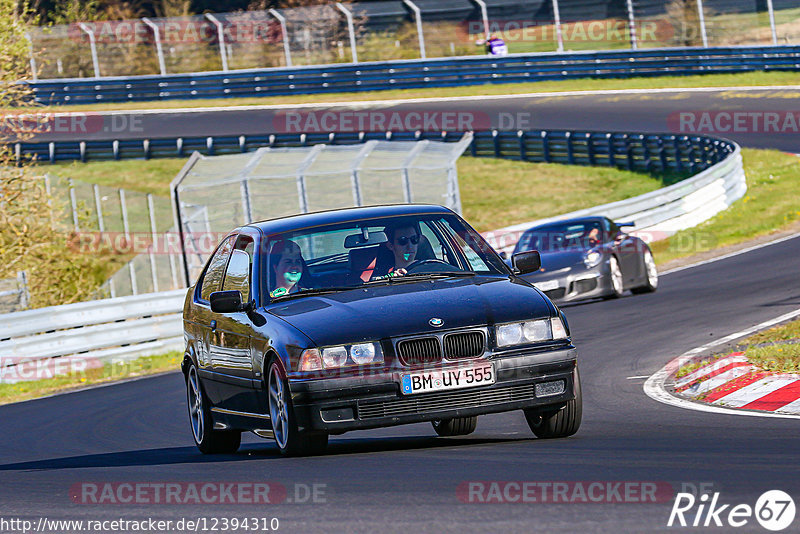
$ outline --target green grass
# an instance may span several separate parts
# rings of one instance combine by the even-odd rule
[[[780,373],[800,373],[800,344],[780,344],[767,347],[753,347],[749,348],[745,351],[745,355],[751,363],[765,370]]]
[[[457,163],[460,193],[465,218],[479,231],[488,231],[519,223],[556,215],[601,204],[624,199],[658,189],[664,185],[661,179],[647,174],[606,167],[592,167],[523,162],[488,158],[461,157]]]
[[[742,344],[747,345],[745,355],[750,362],[768,371],[791,373],[800,373],[800,342],[800,319],[760,332],[743,340]]]
[[[652,248],[658,263],[689,256],[728,245],[732,245],[774,232],[800,220],[800,204],[797,199],[800,188],[800,160],[796,156],[773,150],[742,149],[748,188],[745,197],[711,219],[693,228],[679,232],[668,239],[654,243]]]
[[[0,384],[0,405],[12,403],[94,385],[179,369],[182,354],[178,351],[165,354],[139,358],[134,360],[112,363],[108,362],[101,368],[87,370],[83,372],[45,379],[19,382],[15,384]]]
[[[751,72],[751,73],[653,77],[638,77],[622,79],[586,79],[504,84],[489,84],[459,87],[392,90],[382,91],[301,95],[283,96],[155,101],[52,106],[45,108],[54,111],[84,111],[170,109],[192,107],[225,107],[249,105],[267,105],[333,102],[372,101],[392,99],[436,98],[466,96],[503,95],[534,93],[556,93],[571,91],[672,88],[800,85],[800,72]]]
[[[44,164],[39,167],[44,172],[49,172],[63,178],[69,178],[89,183],[164,196],[170,196],[169,183],[177,174],[186,162],[187,158],[165,158],[161,159],[137,160],[102,161],[85,163],[77,162],[62,162],[51,165]]]

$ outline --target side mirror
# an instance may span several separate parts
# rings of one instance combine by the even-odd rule
[[[220,291],[212,292],[209,297],[210,305],[212,312],[217,313],[232,313],[250,310],[249,309],[249,304],[243,305],[241,301],[241,293],[237,290],[232,290],[228,291]]]
[[[541,268],[541,260],[540,253],[535,250],[532,251],[520,252],[512,256],[512,263],[515,273],[520,274],[525,274],[537,271]]]

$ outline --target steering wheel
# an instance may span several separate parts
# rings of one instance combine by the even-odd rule
[[[422,260],[416,260],[410,264],[406,267],[406,271],[410,273],[414,270],[421,266],[429,264],[443,264],[455,270],[456,268],[449,263],[445,261],[438,259],[424,259]]]

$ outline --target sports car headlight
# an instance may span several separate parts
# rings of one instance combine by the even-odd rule
[[[595,250],[590,250],[585,253],[584,259],[584,263],[587,268],[592,268],[598,265],[602,260],[602,255],[599,251]]]
[[[361,343],[357,344],[327,347],[321,349],[321,359],[322,365],[325,369],[338,368],[359,365],[368,365],[382,363],[384,359],[379,343]]]
[[[499,347],[564,339],[568,338],[564,325],[559,317],[554,318],[528,321],[524,322],[499,325],[496,328],[497,347]]]

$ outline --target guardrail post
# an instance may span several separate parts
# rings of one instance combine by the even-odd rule
[[[72,178],[68,178],[68,182],[70,193],[70,198],[73,221],[75,232],[80,232],[79,223],[77,203],[74,185]]]
[[[636,50],[638,49],[634,9],[632,0],[626,0],[629,23],[629,29],[630,37],[631,49]]]
[[[183,146],[184,142],[182,137],[178,137],[176,140],[176,152],[178,157],[183,157]]]
[[[147,193],[147,198],[152,243],[149,248],[149,257],[151,272],[154,293],[159,291],[158,284],[158,280],[154,250],[158,239],[155,218],[155,212],[153,198],[152,194]]]
[[[426,59],[426,55],[424,35],[423,31],[422,22],[421,10],[410,0],[403,0],[403,3],[407,6],[414,12],[416,23],[420,51],[420,55],[421,59]]]
[[[542,131],[540,135],[541,135],[542,141],[543,159],[545,163],[549,163],[551,161],[550,157],[549,142],[549,131]]]
[[[49,159],[50,163],[52,164],[56,162],[56,147],[54,142],[50,142],[48,145]]]
[[[595,165],[595,150],[591,133],[586,132],[586,137],[587,151],[589,163],[591,165]]]
[[[20,309],[24,310],[28,308],[29,298],[29,291],[28,286],[27,275],[25,271],[18,271],[17,276],[17,283],[20,295],[19,300]]]
[[[565,133],[567,149],[567,160],[568,164],[575,164],[574,154],[574,150],[572,138],[572,132],[568,132]]]
[[[142,143],[143,149],[143,156],[145,160],[149,159],[150,157],[150,140],[148,139],[144,139]]]
[[[484,34],[486,39],[488,39],[491,33],[490,30],[488,18],[487,8],[486,4],[484,0],[473,0],[479,7],[481,11],[482,20],[484,29]]]
[[[213,14],[209,13],[205,13],[205,17],[213,24],[214,24],[217,30],[219,44],[220,54],[222,66],[222,70],[226,72],[229,70],[228,65],[228,61],[226,52],[225,47],[225,43],[224,28],[222,24]]]
[[[676,172],[681,172],[683,167],[681,147],[680,140],[679,136],[675,135],[673,139],[674,150],[676,163]]]
[[[98,56],[97,52],[95,34],[86,24],[81,22],[78,25],[81,30],[89,36],[93,67],[95,76],[97,78],[101,77],[100,72]]]
[[[614,167],[616,166],[615,153],[615,146],[613,136],[610,132],[605,134],[607,145],[608,158],[609,166]]]
[[[207,151],[208,155],[213,155],[214,151],[214,141],[213,137],[210,136],[206,138],[206,143]]]
[[[520,156],[520,161],[527,161],[526,147],[525,132],[522,130],[518,130],[517,135],[519,140]]]
[[[501,156],[501,150],[500,145],[499,134],[498,130],[494,129],[493,128],[492,132],[494,152],[495,157],[498,158]]]
[[[160,72],[162,76],[166,75],[166,70],[165,63],[162,46],[160,35],[160,31],[157,25],[148,18],[144,16],[141,20],[149,27],[153,30],[155,43],[156,45],[156,50],[159,63]]]
[[[289,43],[288,32],[286,23],[286,19],[280,13],[274,9],[270,8],[268,12],[279,21],[281,28],[283,45],[284,49],[285,62],[287,67],[291,67],[292,65],[291,55]]]
[[[354,64],[358,63],[357,50],[356,40],[352,12],[339,2],[336,3],[337,8],[345,14],[347,22],[349,36],[350,42],[352,59]]]
[[[702,40],[704,49],[708,47],[708,40],[707,35],[704,15],[703,0],[697,0],[698,14],[699,18],[699,22]]]
[[[119,146],[119,140],[113,140],[112,143],[112,149],[113,157],[116,161],[120,159]]]
[[[29,46],[29,60],[32,76],[32,80],[35,84],[38,80],[37,67],[33,49],[33,42],[31,37],[29,33],[25,31],[25,38],[27,39]]]
[[[667,172],[668,168],[668,162],[663,138],[659,137],[658,141],[659,149],[659,158],[661,166],[661,172]]]
[[[558,0],[552,0],[552,3],[557,42],[557,52],[564,52],[564,48],[559,6]]]
[[[771,32],[773,45],[777,45],[777,36],[775,20],[774,11],[773,0],[767,0],[767,5],[770,23]]]
[[[101,201],[99,190],[99,186],[97,184],[93,184],[93,191],[95,203],[96,212],[98,220],[98,227],[100,232],[103,233],[105,232],[104,222],[102,210]]]
[[[120,203],[120,208],[122,220],[123,228],[123,234],[126,242],[126,246],[130,246],[130,233],[126,200],[125,192],[124,189],[119,189],[118,192]]]

